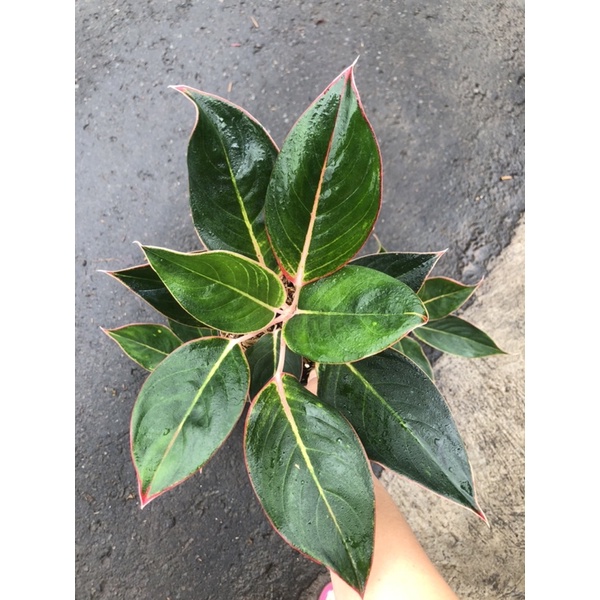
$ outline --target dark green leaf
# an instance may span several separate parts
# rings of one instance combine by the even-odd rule
[[[141,265],[123,270],[106,273],[112,276],[130,289],[163,315],[172,320],[186,325],[199,327],[203,325],[182,308],[173,297],[160,278],[155,272],[150,265]]]
[[[392,348],[400,352],[411,360],[425,372],[432,381],[434,380],[433,372],[430,364],[424,352],[422,347],[418,342],[407,336],[405,336],[395,344]]]
[[[277,154],[277,147],[269,135],[257,121],[241,108],[221,98],[184,86],[174,87],[192,101],[197,111],[197,119],[188,147],[188,163],[191,209],[195,226],[201,239],[209,250],[227,250],[242,254],[272,268],[276,265],[266,234],[264,220],[264,206],[266,191]]]
[[[467,286],[448,278],[438,277],[427,279],[424,283],[418,294],[425,305],[428,312],[430,321],[437,320],[447,316],[462,306],[478,286]]]
[[[371,232],[379,211],[381,195],[381,160],[377,143],[358,96],[353,75],[352,66],[335,79],[299,119],[286,139],[274,167],[266,198],[266,223],[272,245],[281,267],[288,277],[297,284],[314,280],[331,273],[349,261],[363,245]]]
[[[380,253],[359,257],[351,262],[352,265],[358,265],[370,268],[385,273],[407,285],[415,292],[417,292],[443,253],[444,252],[430,253],[398,253],[378,252]]]
[[[248,365],[238,345],[226,338],[207,338],[185,344],[176,350],[157,366],[143,385],[133,410],[131,426],[132,453],[138,479],[142,507],[168,489],[180,483],[202,467],[226,439],[242,413],[249,385]]]
[[[505,354],[487,334],[463,319],[453,316],[448,316],[443,319],[431,322],[415,330],[414,334],[418,339],[435,348],[447,353],[469,358],[482,357],[495,354]]]
[[[173,332],[163,325],[153,324],[133,324],[110,330],[102,329],[105,333],[115,341],[128,356],[146,370],[152,371],[164,358],[181,345],[181,341]]]
[[[175,335],[184,342],[190,341],[204,337],[219,336],[219,331],[205,327],[193,327],[181,324],[171,320],[169,320],[170,327]]]
[[[362,594],[370,570],[374,532],[374,496],[370,469],[365,454],[355,433],[339,413],[324,405],[291,376],[285,375],[282,381],[273,381],[263,389],[250,409],[247,421],[245,443],[248,470],[256,493],[272,524],[292,546],[336,572],[350,585]]]
[[[246,352],[247,359],[250,366],[251,375],[250,396],[252,399],[274,375],[277,368],[280,354],[280,338],[281,334],[280,331],[275,333],[268,333],[264,335],[252,346]],[[284,372],[294,375],[297,379],[301,378],[303,367],[302,357],[298,355],[289,349],[286,349],[284,364]]]
[[[391,349],[352,364],[338,365],[320,365],[319,370],[319,398],[335,407],[346,416],[359,435],[370,459],[418,482],[437,493],[462,504],[483,516],[474,497],[472,476],[465,449],[445,401],[429,377],[406,357]]]
[[[292,350],[316,362],[338,363],[356,360],[378,352],[391,345],[406,333],[426,320],[426,312],[417,295],[406,285],[383,273],[360,266],[346,266],[330,276],[303,287],[300,293],[297,313],[284,326],[284,338]]]
[[[185,309],[196,318],[213,328],[232,333],[244,333],[259,330],[267,325],[273,319],[275,312],[284,302],[286,297],[284,288],[280,280],[273,272],[246,258],[229,252],[215,251],[193,254],[186,254],[155,247],[142,247],[153,269],[157,272],[170,292]]]

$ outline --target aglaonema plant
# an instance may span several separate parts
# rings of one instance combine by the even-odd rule
[[[262,125],[243,109],[219,97],[184,86],[174,87],[195,105],[197,117],[187,151],[192,219],[204,248],[192,253],[142,245],[144,264],[109,273],[162,314],[169,324],[135,324],[104,331],[137,363],[150,372],[134,405],[131,422],[131,449],[142,507],[199,471],[224,442],[249,404],[245,420],[244,444],[246,465],[254,491],[274,529],[293,547],[331,569],[362,595],[369,575],[374,545],[374,496],[370,460],[407,477],[485,518],[477,502],[467,453],[444,398],[438,390],[422,344],[463,357],[481,357],[502,352],[487,334],[454,314],[477,288],[430,274],[443,252],[417,253],[379,251],[369,255],[356,257],[373,231],[380,210],[382,190],[381,159],[377,141],[357,92],[353,65],[342,72],[308,108],[292,128],[280,151]],[[318,374],[318,397],[304,386],[310,369]]]

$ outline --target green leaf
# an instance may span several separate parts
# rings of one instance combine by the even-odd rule
[[[379,212],[381,196],[381,159],[377,143],[358,96],[351,66],[335,79],[299,119],[286,139],[274,167],[267,193],[265,209],[267,229],[276,256],[285,275],[296,284],[311,281],[331,273],[349,261],[363,245],[371,232]]]
[[[264,205],[267,187],[278,151],[276,145],[260,123],[241,108],[221,98],[184,86],[178,86],[174,88],[191,100],[197,110],[197,120],[189,143],[187,155],[192,216],[200,238],[209,250],[227,250],[241,254],[271,268],[275,268],[276,264],[266,234],[264,220]]]
[[[273,333],[268,333],[259,338],[257,342],[246,351],[246,355],[250,368],[251,374],[250,399],[254,397],[274,375],[277,369],[279,360],[281,340],[280,341],[281,331]],[[303,358],[289,349],[287,349],[285,354],[283,371],[292,375],[300,380],[303,370]]]
[[[469,358],[483,357],[495,354],[505,354],[486,333],[461,318],[454,316],[448,316],[443,319],[431,322],[414,331],[414,335],[423,342],[437,349],[447,353]]]
[[[110,330],[102,329],[109,337],[115,341],[128,356],[146,370],[151,371],[155,369],[157,365],[181,344],[181,340],[170,330],[166,326],[155,324],[133,324]]]
[[[445,401],[429,377],[411,361],[398,352],[388,350],[379,354],[351,364],[339,365],[319,365],[318,397],[336,408],[349,420],[358,434],[370,459],[414,480],[441,495],[456,501],[484,517],[475,499],[471,472],[465,449]]]
[[[405,336],[395,344],[391,348],[398,351],[410,359],[425,372],[433,382],[434,377],[431,365],[424,352],[422,347],[418,342],[407,336]]]
[[[204,337],[219,336],[219,331],[217,330],[204,327],[192,327],[178,323],[169,319],[169,324],[173,332],[178,338],[184,342],[190,341]]]
[[[310,557],[331,569],[362,595],[371,565],[374,531],[374,496],[370,469],[363,449],[354,431],[338,412],[324,405],[291,376],[285,375],[282,380],[269,383],[258,396],[248,414],[245,438],[246,459],[251,480],[257,495],[271,522],[288,543]]]
[[[394,343],[406,333],[426,321],[426,312],[417,295],[404,284],[385,274],[360,266],[346,266],[330,276],[303,287],[300,293],[297,313],[283,326],[284,338],[292,350],[316,362],[333,363],[353,361],[378,352]]]
[[[139,296],[159,312],[171,320],[187,325],[199,327],[203,325],[183,309],[177,302],[156,273],[150,265],[141,265],[122,270],[106,273],[119,281]]]
[[[443,252],[430,253],[399,253],[379,252],[379,253],[363,256],[353,260],[350,264],[367,267],[385,273],[407,285],[415,292],[417,292],[439,259],[443,254]]]
[[[184,308],[196,318],[212,328],[231,333],[244,333],[259,330],[267,325],[274,318],[276,309],[283,305],[286,297],[283,285],[275,273],[244,257],[229,252],[215,251],[192,254],[185,254],[161,248],[144,246],[143,249],[152,267],[158,274],[171,293]]]
[[[202,467],[226,439],[242,413],[249,384],[249,370],[244,355],[236,342],[223,338],[207,338],[185,344],[176,350],[157,366],[143,385],[133,410],[131,426],[132,453],[137,476],[142,507],[168,489],[180,483]]]
[[[451,279],[442,277],[427,279],[424,283],[418,294],[425,305],[428,312],[430,321],[437,320],[447,316],[464,304],[478,286],[467,286]]]

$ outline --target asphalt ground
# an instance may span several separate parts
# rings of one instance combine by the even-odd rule
[[[76,6],[76,591],[77,599],[302,599],[324,570],[287,546],[270,527],[253,494],[243,464],[240,425],[201,473],[140,511],[134,474],[129,455],[129,414],[146,373],[127,359],[99,328],[156,320],[154,312],[99,270],[113,270],[139,264],[142,258],[134,241],[186,251],[199,248],[189,215],[185,153],[194,118],[193,107],[168,85],[185,84],[225,97],[245,108],[266,126],[279,146],[301,112],[340,71],[359,57],[355,75],[364,106],[380,143],[384,166],[384,198],[377,233],[387,248],[400,251],[448,250],[435,272],[472,284],[488,274],[492,263],[509,245],[524,211],[524,7],[522,2],[360,2],[193,2],[80,2]],[[498,597],[513,597],[510,590],[498,590]]]

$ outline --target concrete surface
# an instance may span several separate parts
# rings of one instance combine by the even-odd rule
[[[201,474],[140,511],[129,453],[128,427],[131,408],[145,375],[98,328],[157,320],[154,312],[98,270],[123,268],[142,262],[135,240],[185,251],[198,248],[188,209],[185,151],[194,116],[192,106],[167,86],[184,83],[231,99],[259,118],[280,145],[298,115],[342,69],[360,55],[356,75],[362,99],[380,143],[384,165],[384,203],[377,231],[385,245],[394,250],[421,251],[449,248],[437,271],[471,284],[488,273],[493,260],[508,246],[524,210],[524,2],[465,0],[431,3],[418,0],[392,1],[193,1],[79,0],[76,4],[76,285],[76,598],[83,600],[116,598],[173,600],[268,599],[301,598],[324,571],[285,545],[271,529],[252,493],[242,462],[240,426]],[[429,548],[455,583],[468,581],[497,597],[519,597],[521,567],[516,557],[504,576],[484,581],[500,572],[496,547],[499,522],[513,523],[520,540],[519,509],[509,497],[506,506],[484,482],[499,475],[511,457],[499,455],[490,469],[481,432],[507,427],[503,412],[489,422],[467,420],[461,431],[474,450],[472,457],[482,503],[492,524],[492,532],[454,506],[446,530],[442,511],[410,512],[426,546],[428,526],[418,518],[432,520],[431,531],[444,532],[442,545]],[[488,330],[511,351],[513,339],[502,338],[493,322]],[[448,394],[450,402],[466,401],[454,383]],[[486,548],[488,564],[469,572],[463,570],[481,560]],[[495,402],[505,402],[506,391],[493,389]],[[460,540],[449,550],[454,535]]]

